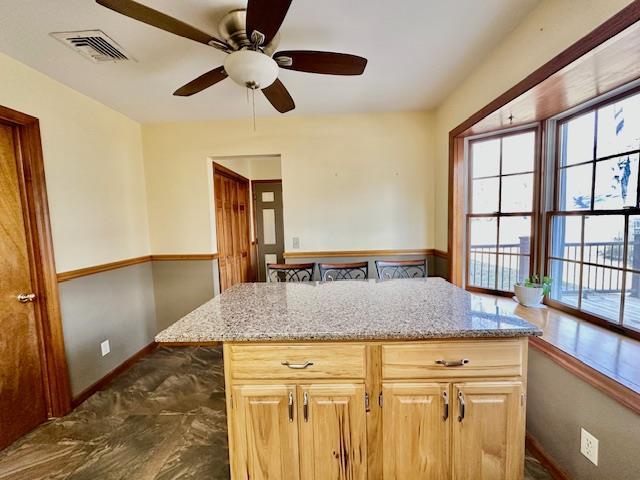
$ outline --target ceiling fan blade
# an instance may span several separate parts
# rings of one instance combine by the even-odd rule
[[[339,53],[305,50],[278,51],[273,57],[282,68],[299,71],[314,73],[337,75],[361,75],[364,71],[367,64],[367,59],[354,55]],[[284,60],[278,61],[279,58],[290,59],[290,65],[288,60]]]
[[[200,92],[228,77],[223,66],[221,66],[204,74],[175,91],[173,95],[178,96],[190,96]]]
[[[220,45],[226,45],[224,42],[200,30],[170,16],[146,6],[131,0],[96,0],[97,3],[116,12],[147,24],[180,36],[205,44],[216,43]]]
[[[295,108],[295,104],[292,98],[282,82],[277,78],[274,83],[268,87],[262,89],[263,93],[275,109],[281,113],[285,113]]]
[[[266,45],[274,38],[281,26],[291,4],[292,0],[248,0],[246,19],[246,29],[248,37],[251,38],[252,32],[257,31],[263,34],[265,38],[262,45]]]

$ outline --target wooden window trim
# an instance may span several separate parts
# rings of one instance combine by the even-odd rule
[[[542,338],[535,337],[531,337],[529,343],[532,348],[544,354],[556,363],[592,386],[636,413],[640,415],[640,395],[636,392],[592,367],[586,364],[577,358]]]
[[[449,189],[448,234],[449,280],[461,287],[465,285],[465,263],[466,251],[464,243],[466,226],[465,201],[464,164],[465,159],[464,144],[465,138],[474,134],[474,126],[481,123],[483,119],[523,96],[530,90],[541,85],[546,80],[571,66],[583,57],[588,58],[588,54],[609,40],[640,21],[640,0],[636,0],[598,27],[569,47],[503,94],[475,113],[455,128],[449,132]],[[540,145],[547,145],[547,118],[536,118],[530,121],[543,122],[541,126]],[[542,238],[542,230],[549,218],[548,213],[541,208],[537,227],[538,239]],[[607,92],[596,92],[589,98],[584,98],[575,104],[565,106],[563,110],[569,110]],[[540,156],[543,160],[540,178],[546,175],[546,148],[542,148]],[[542,260],[544,247],[548,242],[537,241],[536,256]],[[544,254],[544,265],[536,264],[542,271],[547,269],[546,254]],[[589,319],[583,312],[571,312],[582,318]],[[620,38],[628,44],[630,36],[625,34]],[[603,100],[603,103],[615,101],[618,96]],[[619,332],[618,325],[604,325]],[[552,92],[565,97],[567,92],[557,92]],[[545,196],[540,193],[540,208]],[[619,74],[624,78],[624,71]],[[561,113],[555,111],[553,115]]]
[[[36,304],[36,318],[38,329],[47,411],[49,417],[63,416],[71,410],[71,390],[65,351],[58,287],[51,231],[39,121],[37,118],[5,107],[0,106],[0,121],[15,128],[18,133],[18,145],[19,181],[25,193],[25,215],[29,223],[30,261],[35,288],[39,298]]]
[[[448,234],[449,280],[460,287],[464,284],[464,246],[463,242],[464,220],[464,138],[469,135],[466,132],[485,118],[540,84],[549,78],[640,20],[640,0],[634,0],[633,2],[585,36],[570,46],[501,95],[473,114],[466,120],[449,132],[449,149]],[[545,118],[538,118],[537,121],[541,121]]]

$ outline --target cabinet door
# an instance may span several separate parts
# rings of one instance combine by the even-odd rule
[[[480,382],[455,384],[453,390],[454,396],[453,441],[453,480],[489,479],[496,480],[521,480],[523,476],[524,450],[524,400],[522,396],[522,382]]]
[[[233,387],[233,457],[232,471],[234,480],[242,479],[261,480],[288,480],[299,479],[298,430],[295,405],[296,393],[295,386],[283,385],[242,385]]]
[[[383,468],[385,480],[423,479],[438,480],[449,479],[449,398],[450,392],[449,384],[427,383],[385,383],[383,387],[383,406],[382,410],[384,443],[383,448]]]
[[[338,480],[365,480],[367,476],[366,429],[365,394],[364,384],[315,384],[313,385],[301,385],[299,389],[299,418],[301,433],[301,476],[306,480],[319,480],[323,479]]]

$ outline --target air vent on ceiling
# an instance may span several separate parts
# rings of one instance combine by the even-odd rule
[[[55,38],[93,62],[117,62],[133,60],[131,56],[127,54],[123,48],[101,30],[91,30],[87,31],[65,32],[56,32],[50,34]]]

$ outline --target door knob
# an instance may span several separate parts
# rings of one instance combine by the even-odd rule
[[[35,301],[36,297],[36,293],[22,293],[17,296],[18,301],[21,303],[27,303]]]

